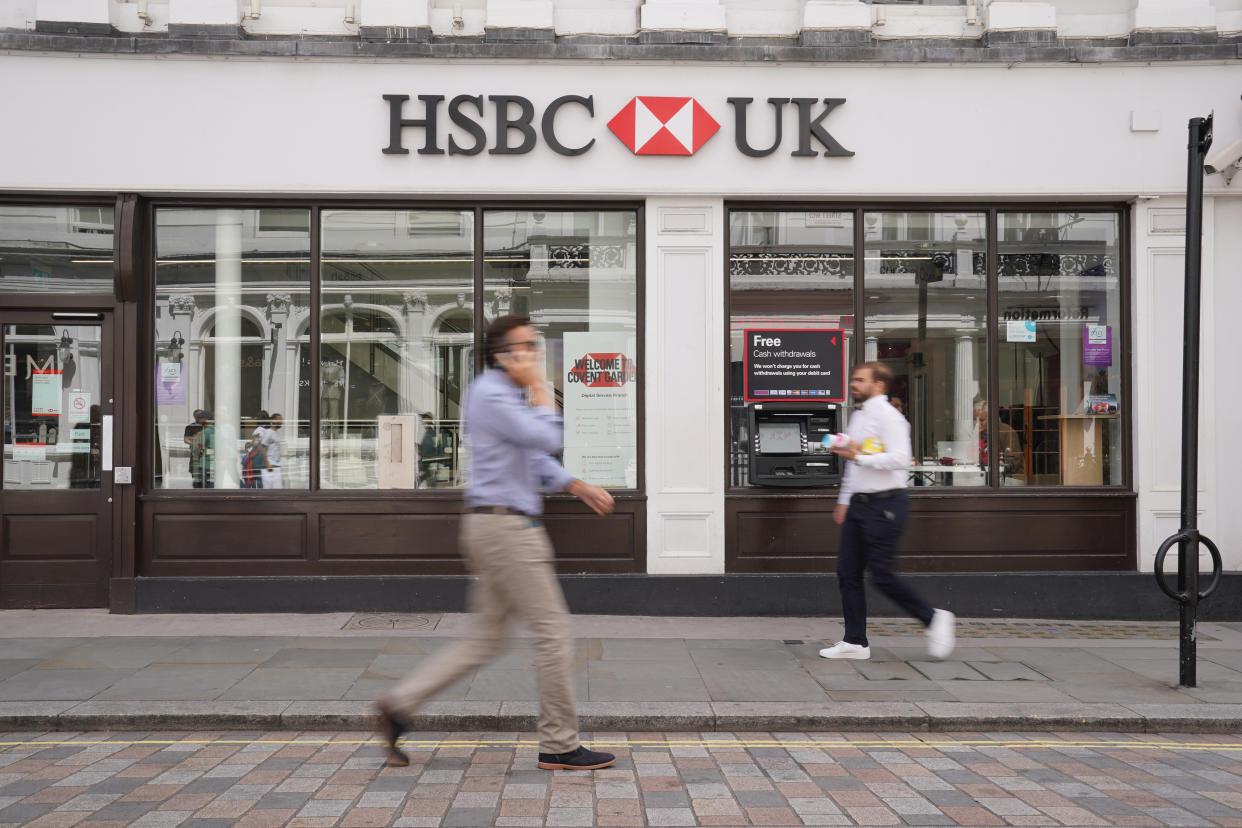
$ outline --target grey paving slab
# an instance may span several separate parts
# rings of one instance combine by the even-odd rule
[[[710,701],[710,696],[702,677],[698,675],[679,675],[669,674],[654,676],[623,672],[613,675],[601,675],[592,669],[588,676],[588,698],[593,702],[611,701]]]
[[[1214,703],[1229,703],[1242,697],[1242,682],[1222,682],[1221,681],[1201,681],[1195,688],[1187,688],[1182,691],[1187,695],[1205,702]]]
[[[1108,659],[1079,647],[1038,647],[1018,645],[989,647],[1002,661],[1027,664],[1050,678],[1054,678],[1082,672],[1095,673],[1127,670],[1125,668]]]
[[[685,641],[678,639],[640,639],[610,638],[601,640],[601,660],[606,661],[672,662],[676,663],[687,662],[690,658],[690,650]]]
[[[998,703],[1017,702],[1070,703],[1074,702],[1073,697],[1059,690],[1054,682],[1035,682],[1021,681],[1013,682],[990,681],[986,682],[957,682],[941,685],[957,699],[966,702],[993,702]]]
[[[101,638],[64,651],[45,661],[40,667],[50,670],[71,669],[96,669],[141,668],[189,643],[190,639],[146,637],[131,638]]]
[[[368,665],[362,676],[362,680],[373,679],[400,679],[406,675],[426,660],[427,656],[422,654],[395,654],[379,653]]]
[[[12,659],[6,658],[0,660],[0,681],[6,679],[23,672],[41,663],[42,659],[33,658],[23,659]]]
[[[36,669],[26,671],[0,682],[0,701],[86,700],[101,692],[115,683],[128,677],[132,671],[124,669]]]
[[[279,637],[255,636],[204,636],[161,656],[153,661],[152,665],[169,664],[260,664],[291,643],[294,639]]]
[[[786,670],[798,670],[798,659],[778,642],[754,642],[753,647],[713,648],[694,649],[691,656],[700,670],[725,669]]]
[[[873,661],[867,660],[855,662],[854,666],[858,673],[865,679],[878,682],[894,680],[922,680],[925,676],[903,661]]]
[[[700,671],[712,701],[730,701],[783,702],[820,701],[825,699],[825,689],[806,673],[785,670],[735,669],[705,668]]]
[[[7,637],[0,637],[0,658],[9,659],[25,659],[30,658],[44,661],[64,652],[71,650],[91,640],[87,637],[52,638],[34,637]]]
[[[946,661],[916,661],[909,662],[910,666],[925,678],[934,681],[981,681],[988,680],[986,676],[967,662],[954,660]]]
[[[1185,704],[1197,702],[1196,698],[1185,690],[1171,686],[1166,682],[1156,681],[1134,673],[1081,673],[1057,682],[1054,687],[1080,701],[1093,702],[1108,702],[1123,700],[1127,703],[1170,704]]]
[[[257,700],[325,700],[342,698],[363,671],[363,667],[345,668],[261,668],[254,669],[220,696],[226,700],[250,699]]]
[[[366,668],[377,659],[377,653],[371,648],[354,649],[350,648],[296,647],[283,648],[274,653],[262,666],[266,668],[295,668],[299,669],[346,668]]]
[[[1020,662],[990,662],[983,661],[969,665],[993,681],[1033,681],[1038,682],[1047,681],[1048,677]]]
[[[98,700],[207,700],[216,699],[255,668],[250,665],[222,664],[201,665],[156,665],[142,669],[115,683],[111,687],[94,697]]]

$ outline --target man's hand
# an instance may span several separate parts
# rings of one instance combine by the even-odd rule
[[[567,491],[577,497],[599,515],[606,515],[612,513],[614,506],[614,500],[611,494],[605,489],[575,479],[566,487]]]
[[[833,517],[834,521],[837,525],[841,525],[845,522],[849,506],[846,504],[837,504],[834,509]]]
[[[833,453],[849,461],[855,460],[861,449],[861,445],[855,441],[851,441],[848,445],[831,449]]]
[[[498,354],[496,358],[505,371],[516,384],[525,388],[532,388],[544,382],[539,361],[535,351],[527,351],[512,350]]]

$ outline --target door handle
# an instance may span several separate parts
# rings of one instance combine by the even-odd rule
[[[113,415],[103,415],[101,426],[101,458],[103,471],[113,471]]]
[[[398,464],[403,463],[403,439],[402,424],[398,423],[390,423],[389,426],[390,433],[389,437],[390,441],[390,462]]]

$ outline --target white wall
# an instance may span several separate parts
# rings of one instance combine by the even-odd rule
[[[0,76],[24,78],[21,84],[0,84],[0,111],[32,128],[8,131],[0,164],[0,185],[7,188],[225,192],[299,192],[467,194],[504,191],[533,195],[628,196],[648,194],[970,198],[986,193],[1006,196],[1127,198],[1137,194],[1173,194],[1184,188],[1184,124],[1191,115],[1237,110],[1237,65],[1021,67],[697,66],[608,63],[507,65],[499,72],[494,64],[0,55]],[[397,156],[380,154],[388,139],[388,109],[382,94],[525,94],[539,107],[566,93],[594,95],[596,118],[573,106],[565,109],[558,123],[565,143],[597,139],[593,150],[573,158],[557,155],[542,143],[526,156]],[[693,158],[635,156],[607,130],[606,123],[633,95],[694,95],[722,128]],[[771,124],[767,97],[843,97],[848,100],[823,123],[856,156],[850,158],[793,158],[797,114],[786,106],[784,148],[767,158],[745,158],[734,148],[731,96],[752,96],[752,143],[761,147]],[[1130,132],[1133,110],[1153,110],[1162,118],[1159,132]],[[1242,124],[1227,125],[1222,117],[1218,135],[1242,134]],[[407,145],[419,146],[420,132],[409,130]],[[127,118],[117,129],[98,128],[115,122],[120,112]],[[415,100],[406,117],[422,114]]]

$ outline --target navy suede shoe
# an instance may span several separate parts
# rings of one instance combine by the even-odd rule
[[[562,754],[538,753],[538,768],[548,770],[591,770],[605,768],[615,763],[615,756],[609,753],[592,751],[579,746],[576,750]]]

